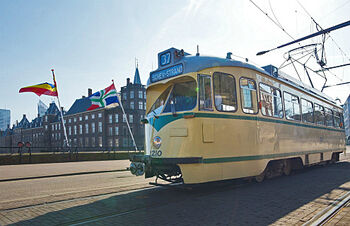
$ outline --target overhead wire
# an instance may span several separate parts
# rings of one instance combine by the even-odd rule
[[[300,0],[296,0],[297,2],[300,6],[307,14],[316,25],[317,26],[321,28],[323,31],[323,29],[315,20],[302,4],[298,1]],[[337,43],[332,37],[330,34],[328,34],[331,39],[343,55],[350,61],[350,59],[347,55],[341,48]],[[346,3],[350,2],[350,0],[344,4],[342,5],[348,4]]]

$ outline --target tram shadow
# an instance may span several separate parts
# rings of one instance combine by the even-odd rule
[[[212,183],[194,187],[190,189],[158,188],[131,192],[112,196],[96,201],[90,202],[86,198],[86,204],[65,208],[61,203],[62,210],[53,211],[25,221],[18,222],[19,225],[114,225],[218,225],[264,225],[276,223],[291,224],[291,220],[300,219],[304,221],[311,213],[316,214],[315,208],[320,204],[335,200],[334,191],[350,191],[350,162],[341,162],[334,165],[322,167],[313,167],[291,175],[268,180],[262,183],[253,182],[242,184],[236,180],[223,183]],[[54,204],[47,204],[47,208],[53,208],[49,206]],[[308,204],[313,201],[312,205]]]

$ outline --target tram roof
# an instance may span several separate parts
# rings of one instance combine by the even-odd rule
[[[305,92],[329,102],[333,104],[337,103],[330,97],[318,90],[309,86],[287,74],[277,70],[279,69],[272,65],[268,65],[261,68],[251,64],[233,59],[224,58],[208,56],[201,56],[198,54],[194,56],[187,53],[182,50],[172,48],[158,54],[158,69],[151,72],[149,78],[147,82],[147,86],[158,81],[165,79],[192,72],[197,72],[203,70],[207,68],[216,67],[238,67],[250,69],[257,71],[268,76],[272,77],[297,89],[298,90]],[[169,53],[173,54],[177,54],[179,53],[183,55],[179,57],[176,56],[172,57],[166,65],[162,66],[161,61],[161,56],[169,52]],[[152,81],[152,76],[160,80]]]

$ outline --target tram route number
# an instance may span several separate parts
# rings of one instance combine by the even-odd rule
[[[160,150],[151,150],[151,157],[160,157],[162,155],[162,151]]]

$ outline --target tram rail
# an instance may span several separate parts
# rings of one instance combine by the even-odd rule
[[[338,213],[350,203],[350,192],[347,192],[347,193],[334,202],[329,206],[320,212],[307,222],[304,224],[302,225],[305,226],[319,226],[327,224],[330,220],[338,214],[336,213]]]

